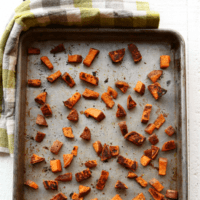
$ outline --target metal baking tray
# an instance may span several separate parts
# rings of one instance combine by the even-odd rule
[[[183,39],[177,32],[166,30],[144,30],[122,29],[80,29],[58,28],[34,28],[21,35],[20,40],[17,70],[16,113],[15,147],[14,166],[14,190],[13,199],[36,200],[47,200],[59,192],[63,192],[69,199],[72,192],[78,192],[78,186],[82,184],[91,187],[91,192],[83,199],[88,200],[95,198],[108,200],[119,194],[124,199],[130,200],[142,191],[147,199],[153,199],[148,192],[149,184],[147,188],[142,188],[137,182],[126,178],[129,171],[117,163],[115,157],[106,162],[101,162],[92,147],[93,142],[99,140],[103,143],[120,146],[120,154],[130,159],[138,161],[139,166],[135,173],[149,182],[152,178],[158,179],[164,186],[163,195],[168,188],[178,190],[180,200],[187,200],[187,156],[186,101],[185,47]],[[164,142],[174,139],[177,144],[177,149],[167,152],[160,152],[156,160],[152,161],[152,165],[144,167],[139,163],[144,150],[148,149],[151,145],[148,140],[140,147],[134,145],[123,138],[117,123],[126,120],[129,132],[136,131],[144,135],[148,139],[149,135],[144,132],[146,125],[141,123],[141,118],[144,107],[148,102],[153,105],[149,123],[153,123],[161,112],[165,115],[166,121],[160,129],[155,131],[159,138],[157,146],[161,148]],[[118,91],[118,97],[115,101],[115,106],[111,109],[107,109],[100,97],[96,100],[86,100],[82,97],[75,107],[79,113],[79,121],[75,123],[70,122],[66,118],[70,111],[62,103],[78,91],[82,94],[85,88],[93,89],[101,94],[106,91],[109,85]],[[160,68],[160,55],[171,55],[170,67],[164,71],[163,75],[159,82],[163,88],[167,89],[167,93],[158,102],[153,98],[147,88],[152,83],[146,76],[151,71]],[[33,99],[44,90],[48,92],[47,101],[52,108],[53,116],[46,119],[49,126],[48,128],[42,128],[35,124],[37,114],[41,114],[40,107]],[[63,165],[62,155],[71,152],[74,145],[79,145],[78,153],[71,165],[60,173],[53,174],[50,169],[50,159],[60,159]],[[85,58],[91,46],[101,51],[90,67],[79,64],[67,64],[67,54],[80,54]],[[73,177],[71,182],[64,183],[60,182],[58,191],[47,191],[43,186],[43,180],[54,180],[58,175],[72,171]],[[97,160],[98,166],[92,170],[92,177],[84,182],[78,183],[75,179],[75,173],[85,169],[84,163],[92,158]],[[61,78],[52,84],[46,81],[46,77],[58,70],[69,73],[75,79],[76,87],[69,88]],[[107,117],[100,123],[80,113],[91,106],[103,111]],[[80,80],[78,75],[81,71],[89,73],[95,73],[99,80],[99,86],[92,86]],[[126,51],[123,61],[117,64],[113,64],[107,53],[125,47]],[[127,47],[130,42],[136,44],[143,57],[139,63],[135,64]],[[110,175],[103,191],[99,191],[95,187],[102,169],[109,171]],[[164,157],[168,159],[167,176],[158,176],[158,157]],[[65,143],[58,155],[54,155],[48,150],[56,139]],[[130,87],[125,95],[114,86],[117,80],[122,80],[128,82]],[[30,165],[30,158],[33,153],[45,157],[46,162],[41,163],[34,166]],[[62,127],[72,126],[75,137],[72,141],[65,138],[62,132]],[[91,129],[92,141],[86,142],[79,137],[86,125]],[[136,93],[133,89],[139,79],[146,85],[146,90],[143,96]],[[119,119],[115,116],[118,103],[122,105],[128,113],[125,119]],[[33,78],[40,78],[42,82],[42,87],[38,88],[27,87],[27,80]],[[53,72],[46,68],[40,61],[40,57],[46,55],[54,65]],[[28,179],[35,181],[39,186],[39,190],[33,190],[24,186],[23,182]],[[127,110],[126,101],[129,93],[138,105],[132,110]],[[55,55],[50,53],[51,49],[61,43],[65,45],[66,51]],[[117,180],[124,182],[130,188],[125,191],[116,190],[114,186]],[[33,140],[38,130],[46,133],[45,139],[40,144]],[[41,55],[27,55],[27,47],[41,48]],[[170,125],[176,128],[176,134],[171,137],[167,136],[163,130]]]

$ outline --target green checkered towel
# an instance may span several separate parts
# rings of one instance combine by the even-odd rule
[[[88,27],[108,27],[115,28],[113,27],[134,28],[158,28],[159,22],[159,15],[157,12],[151,11],[147,2],[142,2],[131,0],[31,0],[27,0],[17,7],[0,41],[0,152],[10,153],[12,157],[14,150],[14,136],[15,118],[14,114],[15,102],[15,88],[16,84],[15,69],[17,61],[19,36],[22,31],[26,31],[31,27],[41,26],[42,27],[52,24],[59,24],[67,26]]]

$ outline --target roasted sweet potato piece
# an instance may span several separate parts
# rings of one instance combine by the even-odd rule
[[[26,185],[36,190],[37,189],[40,187],[34,182],[30,180],[28,180],[23,184]]]
[[[46,104],[44,105],[40,108],[44,116],[47,117],[52,116],[52,111],[49,104]]]
[[[41,162],[45,160],[46,159],[35,154],[33,154],[31,158],[31,159],[30,163],[33,164],[35,164]]]
[[[136,92],[142,95],[145,93],[145,84],[140,81],[138,81],[134,89]]]
[[[111,154],[110,150],[109,145],[104,144],[102,151],[101,161],[105,161],[111,158]]]
[[[175,132],[175,130],[171,125],[165,129],[165,133],[169,136],[172,136]]]
[[[80,55],[75,54],[77,55],[69,55],[68,53],[68,62],[71,63],[81,63],[82,61],[82,56]]]
[[[118,108],[116,113],[116,117],[120,118],[121,117],[125,117],[126,116],[126,112],[124,108],[119,104],[118,103]]]
[[[176,144],[175,144],[174,140],[170,140],[170,141],[165,142],[162,147],[162,151],[167,151],[172,150],[176,148]]]
[[[99,81],[98,77],[93,76],[93,75],[82,72],[80,72],[79,77],[80,79],[89,83],[93,85],[97,86]]]
[[[38,142],[42,142],[46,134],[39,131],[38,131],[36,135],[35,140]]]
[[[140,160],[140,161],[143,166],[147,166],[151,161],[152,160],[148,157],[144,155],[143,155]]]
[[[76,180],[78,182],[80,182],[87,179],[91,177],[91,172],[89,168],[88,168],[84,170],[75,174]]]
[[[163,115],[164,114],[160,114],[157,119],[156,119],[154,123],[156,127],[156,129],[159,129],[165,121],[165,119]]]
[[[152,107],[152,105],[150,104],[146,104],[144,108],[144,110],[142,116],[141,122],[144,123],[148,123],[149,120]]]
[[[133,131],[129,133],[127,133],[124,137],[124,138],[136,145],[139,146],[140,146],[146,141],[146,137],[145,137],[142,135],[134,131]]]
[[[103,190],[107,181],[109,174],[109,172],[104,170],[102,170],[101,174],[96,186],[96,189],[101,190]]]
[[[99,97],[99,93],[92,90],[86,88],[82,95],[85,99],[91,99],[95,100]]]
[[[119,122],[118,124],[120,128],[120,130],[123,136],[127,134],[128,133],[127,124],[126,126],[126,121],[121,121],[123,122]]]
[[[66,173],[62,175],[60,175],[56,178],[55,179],[56,181],[67,182],[72,180],[72,173]]]
[[[83,64],[87,66],[88,67],[90,67],[93,61],[100,51],[96,49],[90,48],[89,52],[85,59],[83,60]]]
[[[51,171],[54,173],[63,171],[62,170],[62,168],[60,160],[51,160],[50,163]]]
[[[97,161],[95,160],[90,160],[86,162],[85,165],[87,168],[93,168],[97,166]]]
[[[62,128],[62,129],[64,136],[71,139],[74,138],[73,131],[72,133],[72,128],[70,127],[66,127]]]
[[[129,84],[123,81],[117,81],[115,84],[116,87],[120,89],[123,93],[127,93],[126,92],[128,89],[129,88]]]
[[[91,190],[91,188],[86,186],[80,185],[79,186],[79,197],[83,197],[87,195]]]
[[[72,200],[83,200],[83,197],[80,197],[79,199],[79,194],[75,193],[73,193],[72,198],[71,196]]]
[[[70,121],[77,122],[79,118],[79,117],[78,113],[76,109],[72,108],[72,109],[67,117],[68,120]]]
[[[162,70],[154,70],[152,71],[147,75],[148,77],[153,83],[157,82],[158,78],[159,79],[163,72]]]
[[[85,110],[84,113],[86,116],[87,117],[91,116],[92,117],[96,120],[100,122],[101,121],[105,118],[105,116],[103,112],[102,111],[95,108],[89,108]]]
[[[64,168],[68,167],[68,165],[69,167],[72,161],[74,156],[72,155],[74,154],[63,154],[63,156]]]
[[[71,88],[76,84],[74,80],[69,74],[70,73],[65,72],[62,76],[62,78]]]
[[[146,200],[144,195],[142,194],[144,193],[141,193],[139,194],[134,198],[131,200]]]
[[[99,155],[101,154],[103,148],[101,142],[99,141],[97,141],[93,143],[93,147],[96,153]]]
[[[118,95],[117,91],[112,88],[113,87],[108,86],[107,93],[115,99],[116,99]]]
[[[169,64],[171,60],[169,55],[163,55],[161,56],[160,57],[160,67],[161,69],[165,69],[169,67]]]
[[[65,106],[69,108],[70,109],[72,109],[75,104],[80,100],[81,96],[82,95],[78,92],[77,92],[73,94],[71,98],[70,98],[66,101],[63,102]]]
[[[138,177],[134,179],[137,181],[136,182],[142,186],[140,187],[144,187],[143,188],[147,187],[148,183],[149,182],[145,181],[142,177]]]
[[[62,193],[60,193],[58,194],[49,200],[67,200],[67,197]]]
[[[53,49],[49,52],[54,54],[65,51],[64,45],[63,44],[59,44],[59,45],[53,48]]]
[[[118,189],[128,189],[128,187],[122,182],[118,180],[115,185],[115,188]]]
[[[118,156],[119,154],[119,146],[110,146],[110,152],[112,157]]]
[[[48,125],[45,119],[42,115],[38,114],[36,120],[36,124],[41,125],[39,126],[44,126],[48,127]]]
[[[36,102],[42,105],[46,103],[46,100],[47,92],[43,92],[38,95],[37,96],[35,99]]]
[[[90,199],[93,200],[98,200],[98,198],[94,198],[96,199]]]
[[[119,194],[117,194],[110,200],[122,200],[122,199]]]
[[[51,152],[57,155],[59,152],[63,144],[63,143],[58,140],[57,140],[53,142],[53,144],[50,149]]]
[[[166,195],[164,195],[168,198],[173,199],[178,199],[178,192],[174,190],[167,190],[166,193]]]
[[[115,103],[112,99],[114,99],[106,92],[104,92],[101,96],[101,98],[104,102],[108,108],[112,108],[113,107]]]
[[[28,86],[33,87],[40,87],[41,85],[41,80],[39,79],[29,79],[28,82]]]
[[[159,140],[156,134],[154,133],[148,138],[149,142],[153,145],[156,145],[159,141]]]
[[[145,128],[145,132],[151,135],[156,127],[155,124],[151,123]]]
[[[58,181],[50,180],[46,180],[48,181],[43,181],[43,184],[46,190],[57,190],[58,188]]]
[[[158,149],[160,148],[153,145],[151,146],[152,152],[152,159],[154,160],[157,156],[159,152],[160,149]]]
[[[134,106],[135,108],[137,104],[136,103],[132,98],[130,94],[127,99],[127,109],[129,109],[129,110],[134,108]]]
[[[163,95],[167,93],[167,90],[166,90],[162,88],[161,88],[160,84],[156,82],[157,83],[152,84],[148,86],[148,89],[154,98],[157,100],[163,96]]]
[[[117,161],[117,162],[126,168],[131,170],[134,171],[137,169],[138,165],[137,161],[133,161],[133,160],[123,157],[124,156],[119,155]]]
[[[164,197],[165,196],[155,190],[154,188],[149,188],[149,190],[148,190],[151,195],[154,199],[155,200],[163,200]]]
[[[54,68],[52,64],[47,56],[44,56],[40,58],[43,63],[48,67],[48,69],[52,70]]]
[[[118,63],[118,62],[122,61],[125,53],[125,48],[121,49],[114,51],[109,52],[109,55],[111,59],[114,63]]]
[[[133,172],[129,171],[128,174],[127,178],[132,179],[134,179],[138,177],[137,174],[136,174]]]
[[[158,192],[161,192],[162,191],[164,187],[157,179],[154,178],[149,181],[150,185],[154,187]]]
[[[168,162],[167,158],[161,158],[160,156],[159,161],[159,175],[166,175],[167,163]]]
[[[40,49],[38,48],[29,47],[28,50],[28,54],[31,55],[29,54],[38,55],[40,54]]]
[[[87,140],[91,140],[91,133],[89,128],[87,127],[85,127],[83,132],[80,136],[82,139]]]
[[[77,156],[78,148],[78,146],[74,146],[72,152],[70,153],[74,156]]]
[[[144,155],[150,158],[151,160],[152,158],[152,149],[146,149],[148,150],[144,150]]]
[[[133,59],[135,63],[139,62],[142,58],[142,57],[139,50],[138,49],[136,45],[132,44],[128,44],[128,48],[131,53]]]
[[[58,71],[53,74],[51,74],[51,75],[47,77],[47,80],[52,83],[56,81],[61,75],[61,73],[59,69]]]

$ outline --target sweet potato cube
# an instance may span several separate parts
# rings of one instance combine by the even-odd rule
[[[93,200],[98,200],[98,198],[94,198],[96,199],[90,199]]]
[[[152,154],[152,159],[154,160],[157,156],[159,152],[160,149],[158,149],[160,148],[153,145],[151,146]]]
[[[46,180],[48,181],[43,181],[43,184],[46,190],[57,190],[58,188],[58,181],[50,180]]]
[[[75,104],[80,100],[81,96],[82,95],[78,92],[77,92],[73,94],[71,98],[70,98],[66,101],[63,102],[65,106],[69,108],[70,109],[72,109]]]
[[[127,93],[126,92],[128,89],[129,88],[129,84],[123,81],[117,81],[115,84],[116,87],[120,89],[123,93]]]
[[[38,48],[29,47],[28,50],[28,54],[31,55],[31,54],[34,55],[39,55],[40,53],[40,49]]]
[[[161,88],[160,84],[156,82],[157,83],[152,84],[148,86],[148,89],[154,98],[157,100],[163,96],[163,95],[167,93],[167,90],[166,90],[162,88]]]
[[[158,78],[159,79],[163,72],[162,70],[154,70],[152,71],[147,75],[148,77],[153,83],[157,82]]]
[[[28,82],[28,86],[33,87],[40,87],[41,85],[41,80],[39,79],[29,79]]]
[[[69,55],[68,53],[68,62],[71,63],[81,63],[82,61],[82,56],[80,55],[75,54],[77,55]]]
[[[74,137],[72,130],[72,128],[70,127],[65,127],[63,128],[62,128],[64,136],[68,138],[73,139]]]
[[[70,153],[74,156],[77,156],[78,148],[78,146],[74,146],[72,152]]]
[[[97,161],[95,160],[90,160],[86,162],[85,165],[87,168],[93,168],[97,166]]]
[[[132,179],[134,179],[138,177],[137,174],[136,174],[133,172],[129,171],[128,174],[127,178]]]
[[[101,96],[101,98],[104,102],[108,108],[112,108],[113,107],[115,103],[112,99],[114,99],[106,92],[104,92]]]
[[[137,181],[136,182],[142,186],[140,187],[144,187],[143,188],[147,187],[148,183],[149,182],[145,181],[142,177],[138,177],[134,179]]]
[[[111,158],[111,154],[110,150],[109,145],[104,144],[102,151],[101,161],[106,161]]]
[[[80,138],[84,139],[85,140],[91,140],[91,133],[89,128],[87,127],[85,127],[83,132],[80,136]]]
[[[51,74],[51,75],[47,77],[47,80],[52,83],[56,81],[61,75],[61,73],[59,69],[58,71],[53,74]]]
[[[159,141],[159,140],[156,134],[154,133],[148,138],[149,142],[153,145],[156,145]]]
[[[48,69],[52,70],[54,68],[52,64],[47,56],[44,56],[40,58],[43,63],[48,67]]]
[[[70,73],[65,72],[62,76],[62,78],[67,84],[68,85],[72,88],[75,84],[76,84],[74,80],[69,74]]]
[[[42,142],[46,134],[39,131],[38,131],[36,135],[35,140],[38,142]]]
[[[144,155],[143,155],[140,160],[140,161],[143,166],[147,166],[151,161],[152,160],[148,157]]]
[[[164,114],[160,114],[156,120],[155,120],[154,124],[156,127],[156,129],[159,129],[165,121],[165,119],[163,115]]]
[[[151,160],[152,158],[152,149],[146,149],[148,150],[144,150],[144,155],[150,158]]]
[[[62,175],[60,175],[56,178],[55,179],[56,181],[67,182],[72,180],[72,173],[66,173]]]
[[[45,160],[46,159],[35,154],[33,154],[31,158],[31,159],[30,163],[33,164],[35,164],[41,162]]]
[[[121,121],[123,122],[119,122],[118,124],[120,128],[120,130],[123,136],[127,134],[128,133],[127,124],[126,126],[126,121]]]
[[[62,193],[60,193],[58,194],[49,200],[67,200],[67,197]]]
[[[170,136],[172,136],[175,132],[175,130],[171,125],[165,129],[165,133]]]
[[[93,147],[94,149],[98,156],[99,155],[100,155],[102,151],[103,148],[102,145],[100,141],[97,141],[93,143]]]
[[[72,200],[83,200],[84,198],[83,197],[79,197],[79,194],[75,193],[73,193],[72,198],[71,196]]]
[[[144,123],[148,123],[150,116],[152,108],[152,105],[150,104],[146,104],[144,108],[144,110],[142,116],[141,122]]]
[[[111,59],[114,63],[118,63],[118,62],[122,61],[125,53],[125,48],[124,48],[122,49],[121,49],[109,52],[109,55]]]
[[[149,181],[150,185],[154,187],[158,192],[161,192],[162,191],[164,187],[157,179],[154,178]]]
[[[79,197],[83,197],[87,195],[91,190],[91,188],[86,186],[80,185],[79,186]]]
[[[150,190],[148,190],[151,195],[154,199],[155,200],[163,200],[164,196],[165,195],[163,195],[155,190],[156,189],[150,188],[148,189]]]
[[[139,194],[134,198],[131,200],[146,200],[144,195],[142,194],[144,193],[141,193]]]
[[[145,84],[140,81],[138,81],[134,89],[136,92],[142,95],[145,93]]]
[[[99,81],[98,77],[93,76],[93,75],[82,72],[80,72],[79,77],[80,79],[93,85],[97,86]]]
[[[45,105],[40,108],[44,116],[47,117],[52,116],[52,111],[49,104],[47,104]]]
[[[91,116],[92,117],[99,122],[103,120],[105,117],[104,113],[102,111],[95,108],[89,108],[85,110],[84,113],[86,116],[87,117]]]
[[[175,144],[174,140],[170,140],[170,141],[165,142],[162,147],[162,151],[167,151],[172,150],[176,148],[176,144]]]
[[[89,168],[88,168],[84,170],[75,174],[76,181],[79,182],[80,182],[87,179],[91,177],[91,172]]]
[[[85,99],[91,99],[95,100],[99,97],[99,93],[92,90],[86,88],[82,95]]]
[[[118,180],[115,185],[115,188],[118,189],[128,189],[128,187],[122,182]]]
[[[171,60],[169,55],[163,55],[161,56],[160,57],[160,67],[161,69],[165,69],[169,67],[169,64]]]
[[[118,95],[117,91],[112,88],[113,87],[108,86],[107,93],[115,99],[116,99]]]
[[[93,61],[100,51],[96,49],[92,48],[90,48],[89,52],[85,59],[83,60],[83,64],[87,66],[88,67],[90,67]]]
[[[142,135],[134,131],[133,131],[129,133],[127,133],[124,137],[124,138],[136,145],[139,146],[140,146],[146,141],[146,137],[145,137]]]
[[[65,51],[64,45],[63,44],[59,44],[59,45],[53,48],[53,49],[49,52],[54,54]]]
[[[137,169],[138,165],[137,161],[133,161],[133,160],[123,157],[124,156],[119,155],[117,161],[117,162],[126,168],[131,170],[134,171]]]
[[[53,142],[53,144],[50,149],[51,152],[57,155],[59,152],[63,144],[63,143],[58,140],[57,140]]]
[[[45,119],[42,115],[38,114],[36,120],[36,124],[41,125],[39,126],[44,126],[48,127],[48,125]]]
[[[145,132],[151,135],[156,127],[155,124],[151,123],[145,128]]]
[[[64,168],[68,167],[68,165],[69,167],[72,161],[74,156],[72,155],[74,154],[63,154],[63,156]]]
[[[112,157],[118,156],[119,154],[119,146],[110,146],[110,152]]]
[[[116,117],[121,118],[121,117],[125,117],[126,116],[126,112],[124,108],[119,104],[118,103],[118,108],[116,113]]]
[[[136,45],[132,44],[128,44],[128,48],[130,52],[135,63],[139,62],[142,58],[142,57],[139,50],[138,49]]]
[[[164,195],[168,198],[173,199],[178,199],[178,192],[174,190],[167,190],[166,193],[166,195]]]
[[[68,120],[70,121],[77,122],[79,118],[79,117],[78,113],[76,109],[72,108],[72,109],[67,117]]]
[[[130,94],[127,99],[127,109],[129,109],[129,110],[134,108],[134,106],[135,108],[137,104],[136,103],[132,98]]]
[[[101,190],[103,190],[107,181],[109,174],[109,172],[104,170],[102,170],[101,174],[96,186],[96,189]]]
[[[23,184],[26,185],[36,190],[37,189],[40,187],[34,182],[30,180],[28,180]]]
[[[159,161],[159,175],[164,175],[162,176],[166,175],[167,163],[168,162],[167,158],[161,158],[160,156]]]
[[[117,194],[110,200],[122,200],[122,199],[119,194]]]
[[[60,160],[51,160],[50,163],[51,169],[53,173],[60,172],[62,171],[62,168]]]
[[[35,99],[36,102],[42,105],[46,103],[46,100],[47,92],[43,92],[38,95],[37,96]]]

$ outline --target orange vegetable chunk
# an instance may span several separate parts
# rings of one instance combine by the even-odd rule
[[[50,163],[51,169],[53,173],[60,172],[62,171],[62,168],[60,160],[51,160]]]
[[[29,163],[34,164],[41,162],[45,160],[46,159],[35,154],[33,154],[31,158],[31,162]]]
[[[106,92],[104,92],[101,96],[101,98],[104,102],[108,108],[112,108],[113,107],[115,103],[112,99],[114,99]]]
[[[35,99],[36,102],[42,105],[46,103],[46,100],[47,92],[43,92],[38,95],[37,96]]]
[[[141,193],[139,194],[134,198],[131,200],[146,200],[144,195],[142,194],[144,193]]]
[[[145,93],[145,84],[144,84],[140,81],[138,81],[134,89],[136,92],[142,95]]]
[[[27,180],[24,184],[36,190],[37,189],[40,187],[34,182],[30,180]]]
[[[128,48],[130,52],[135,63],[139,62],[142,58],[142,57],[139,50],[138,49],[136,45],[132,44],[128,44]]]
[[[162,70],[154,70],[152,71],[147,75],[148,77],[153,83],[157,82],[158,78],[159,79],[163,72]]]
[[[148,157],[144,155],[143,155],[140,160],[140,161],[143,166],[147,166],[151,161],[152,160]]]
[[[103,112],[102,111],[95,108],[89,108],[85,110],[84,113],[86,116],[87,117],[91,116],[92,117],[96,120],[100,122],[101,121],[105,118],[105,116]]]
[[[155,124],[151,123],[145,128],[145,132],[151,135],[156,127]]]
[[[81,94],[78,92],[77,92],[73,94],[72,97],[67,100],[63,102],[65,106],[69,108],[70,109],[72,109],[75,105],[80,99],[81,98]]]
[[[167,158],[161,158],[160,156],[159,161],[159,175],[163,175],[162,176],[166,175],[167,163],[168,162]]]
[[[47,80],[52,83],[56,81],[62,74],[61,73],[59,69],[58,71],[53,74],[51,74],[51,75],[47,77]]]
[[[99,97],[99,93],[92,90],[86,88],[82,95],[85,99],[91,99],[95,100]]]
[[[57,140],[53,142],[53,144],[50,149],[51,152],[57,155],[58,154],[60,150],[63,145],[63,143],[58,140]]]
[[[36,120],[36,124],[38,124],[40,126],[44,126],[48,127],[48,125],[45,119],[42,115],[38,114]]]
[[[112,62],[117,63],[123,60],[123,58],[125,54],[125,48],[124,48],[122,49],[121,49],[109,52],[109,55],[112,61]]]
[[[104,170],[102,170],[101,174],[96,186],[96,189],[101,190],[103,190],[107,181],[107,180],[109,176],[109,172]]]
[[[90,67],[93,61],[100,51],[96,49],[90,48],[89,52],[85,59],[84,58],[83,64],[87,66],[88,67]]]
[[[42,62],[46,65],[48,69],[52,70],[54,68],[52,64],[47,56],[43,56],[40,58]]]
[[[158,192],[161,192],[162,191],[164,187],[157,179],[154,178],[149,181],[150,185],[154,187]]]
[[[156,129],[159,129],[165,121],[165,119],[163,115],[164,114],[160,114],[157,119],[156,119],[154,123],[156,127]]]
[[[118,118],[125,117],[126,116],[126,112],[124,108],[119,104],[118,103],[118,108],[116,114],[117,119]]]
[[[38,131],[35,138],[35,141],[40,142],[42,142],[46,134],[39,131]]]
[[[78,148],[78,146],[74,146],[72,152],[70,153],[74,156],[77,156]]]
[[[67,200],[67,197],[62,193],[60,193],[58,194],[49,200]]]
[[[127,93],[126,92],[128,89],[129,88],[129,84],[123,81],[117,81],[115,84],[116,87],[120,89],[123,93]]]
[[[28,86],[33,87],[40,87],[41,85],[41,80],[39,79],[29,79],[28,82]]]
[[[155,190],[156,189],[150,188],[148,189],[150,190],[148,190],[151,195],[154,199],[155,200],[163,200],[164,196],[165,195],[163,195]]]
[[[73,159],[73,154],[63,154],[64,168],[68,167],[68,165],[69,167]]]
[[[107,93],[115,99],[116,99],[118,95],[117,91],[112,88],[113,87],[108,86]]]
[[[142,116],[141,122],[144,123],[148,123],[148,121],[149,121],[152,108],[152,105],[150,104],[146,104],[144,108],[144,110]]]
[[[81,63],[82,61],[82,56],[80,55],[75,54],[77,55],[69,55],[68,53],[68,62],[71,63]]]
[[[48,181],[43,181],[43,184],[46,190],[57,190],[58,188],[58,181],[50,180],[46,180]]]
[[[44,105],[40,108],[42,112],[45,117],[49,117],[52,116],[52,112],[51,108],[49,104],[46,104]]]
[[[160,56],[160,67],[161,69],[165,69],[168,68],[171,60],[169,55],[164,55]]]
[[[28,54],[31,55],[31,54],[34,55],[39,55],[40,53],[40,49],[39,48],[29,47],[28,50]]]
[[[82,72],[80,72],[79,77],[80,79],[84,81],[93,85],[97,86],[99,81],[98,77],[94,76],[93,75]]]
[[[67,84],[68,85],[72,88],[75,84],[76,84],[74,80],[69,74],[70,73],[65,72],[62,76],[62,78]]]
[[[176,145],[174,141],[175,140],[172,140],[165,142],[162,147],[162,151],[169,151],[175,149],[176,149]]]
[[[169,136],[172,136],[175,132],[175,130],[171,125],[165,129],[165,133]]]

